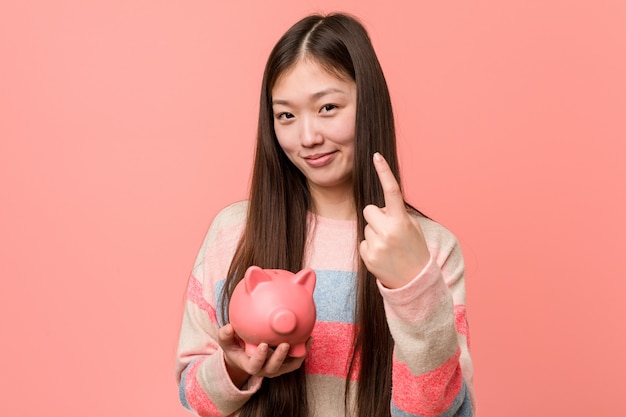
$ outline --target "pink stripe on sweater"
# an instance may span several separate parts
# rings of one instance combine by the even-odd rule
[[[203,292],[203,287],[201,282],[192,275],[189,279],[187,294],[187,300],[195,304],[203,311],[207,312],[208,315],[212,323],[217,323],[217,317],[215,309],[208,303],[204,297]]]
[[[345,379],[347,376],[347,370],[348,360],[352,352],[350,347],[352,346],[353,324],[334,322],[317,322],[312,333],[313,341],[310,352],[305,364],[307,373],[312,374],[334,376]],[[352,372],[351,379],[356,380],[358,376],[358,360]]]
[[[393,367],[393,401],[396,406],[408,413],[428,417],[438,416],[449,409],[462,388],[462,374],[459,362],[460,350],[438,368],[425,374],[413,375],[405,364],[397,361],[394,356]]]
[[[190,365],[190,368],[187,372],[185,380],[185,394],[190,407],[200,416],[223,416],[221,414],[213,402],[209,399],[204,390],[200,385],[196,376],[198,368],[205,358],[202,358]]]
[[[469,329],[466,317],[466,309],[464,305],[455,305],[454,307],[455,323],[457,332],[467,337],[469,336]]]

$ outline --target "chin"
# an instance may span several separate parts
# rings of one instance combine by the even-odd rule
[[[340,179],[334,180],[327,179],[325,180],[309,180],[309,184],[313,185],[315,188],[327,190],[331,191],[335,189],[338,190],[346,190],[347,192],[352,189],[352,183],[348,181],[344,180],[338,180]]]

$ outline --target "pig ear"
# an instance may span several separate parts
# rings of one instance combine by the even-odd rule
[[[271,281],[271,277],[261,268],[257,266],[250,266],[247,270],[244,279],[247,292],[250,293],[261,283]]]
[[[292,280],[297,284],[304,286],[311,294],[313,294],[316,282],[316,275],[313,269],[307,268],[300,271],[296,274]]]

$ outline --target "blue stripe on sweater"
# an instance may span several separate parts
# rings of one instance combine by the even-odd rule
[[[316,272],[316,285],[314,293],[314,299],[316,306],[318,321],[333,322],[353,323],[354,319],[354,310],[356,294],[355,282],[356,276],[354,272],[326,270],[320,270]]]
[[[316,270],[316,285],[314,293],[314,300],[316,305],[317,317],[317,321],[334,322],[353,323],[354,317],[355,293],[355,281],[356,273],[347,271],[321,270]],[[216,299],[214,300],[218,313],[220,310],[220,297],[225,280],[221,280],[215,283],[215,289]],[[219,325],[223,325],[222,319],[218,317]]]
[[[186,388],[186,378],[188,370],[190,369],[192,365],[195,361],[199,360],[199,357],[188,364],[187,365],[182,374],[180,383],[179,388],[179,396],[182,406],[191,411],[192,410],[190,406],[186,397],[185,386]]]
[[[462,387],[457,396],[448,410],[436,417],[472,417],[473,414],[469,392],[464,381]],[[392,400],[391,411],[392,417],[423,417],[421,416],[409,413],[396,407]]]

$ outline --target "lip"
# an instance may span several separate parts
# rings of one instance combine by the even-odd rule
[[[332,161],[336,152],[334,150],[333,152],[319,153],[311,155],[305,156],[303,158],[308,165],[315,168],[321,167],[326,165]]]

